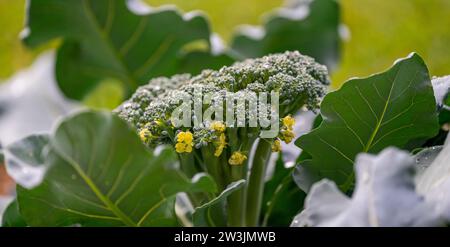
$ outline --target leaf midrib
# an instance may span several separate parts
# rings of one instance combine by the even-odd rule
[[[367,143],[363,148],[363,152],[366,153],[369,151],[374,140],[379,131],[384,119],[385,114],[387,111],[388,105],[389,105],[393,90],[400,70],[400,68],[399,68],[396,73],[389,92],[388,97],[386,100],[382,113],[379,119],[378,118],[376,114],[375,115],[377,118],[377,123]],[[351,187],[351,186],[355,177],[355,173],[352,169],[352,171],[348,179],[341,186],[345,192],[346,191]],[[354,160],[352,160],[351,164],[354,164]]]
[[[393,89],[396,82],[397,77],[400,69],[399,69],[396,74],[393,81],[387,98],[381,115],[379,120],[378,120],[374,130],[372,133],[372,134],[363,150],[364,153],[367,153],[371,147],[372,144],[379,130],[384,119],[385,114],[387,111],[388,106],[390,102],[390,97],[391,99]]]
[[[54,148],[55,152],[62,158],[70,164],[80,176],[87,185],[92,191],[106,206],[111,212],[115,215],[125,224],[129,226],[139,226],[131,219],[119,208],[106,196],[105,196],[97,186],[91,179],[83,170],[79,164],[71,158],[66,156],[63,152],[59,151],[58,148]]]
[[[105,32],[101,29],[100,25],[97,19],[92,11],[92,9],[89,3],[90,0],[83,0],[83,6],[86,13],[86,15],[88,19],[95,31],[96,32],[110,52],[119,64],[119,65],[125,73],[126,80],[129,85],[130,83],[131,89],[136,88],[137,88],[138,84],[128,68],[125,64],[121,57],[119,55],[111,42],[106,36]]]

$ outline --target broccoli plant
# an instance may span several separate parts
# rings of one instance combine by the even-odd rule
[[[135,94],[113,112],[86,111],[64,118],[50,135],[34,135],[4,147],[7,170],[18,184],[16,200],[8,206],[3,217],[3,225],[56,226],[256,226],[263,225],[261,211],[269,156],[274,152],[279,152],[281,142],[290,142],[294,140],[304,148],[292,177],[289,170],[285,178],[276,177],[274,181],[282,181],[275,189],[268,190],[283,196],[282,187],[294,179],[305,192],[312,188],[305,205],[306,209],[293,221],[292,226],[315,225],[378,225],[365,222],[367,213],[380,212],[396,215],[400,209],[396,206],[380,204],[360,204],[357,198],[406,198],[399,205],[413,199],[420,203],[409,208],[422,207],[421,195],[428,193],[423,183],[433,186],[426,212],[433,210],[440,213],[435,221],[420,225],[438,225],[447,224],[448,193],[438,188],[440,177],[448,173],[448,155],[443,148],[427,148],[438,135],[448,135],[448,120],[444,120],[448,108],[449,80],[431,81],[424,61],[416,53],[399,60],[387,71],[362,79],[352,79],[339,90],[325,95],[328,78],[326,68],[297,52],[286,52],[255,59],[250,59],[216,71],[206,70],[197,76],[185,75],[154,79],[137,90]],[[411,158],[401,162],[381,151],[390,145],[414,152],[421,149],[417,186],[418,196],[411,186]],[[312,131],[298,138],[293,131],[294,119],[291,115],[303,107],[316,111],[320,107],[320,118],[316,120]],[[373,218],[382,225],[409,225],[400,217]],[[377,185],[381,180],[383,185],[397,185],[403,181],[410,189],[387,192]],[[341,211],[343,204],[353,206],[356,211]],[[252,126],[253,113],[257,115],[258,125]],[[343,196],[338,190],[353,196],[351,200]],[[322,181],[317,184],[311,184],[323,178],[334,181]],[[268,96],[261,101],[258,94]],[[344,214],[348,219],[337,221]],[[431,162],[440,150],[444,150]],[[352,171],[356,162],[356,174]],[[357,211],[362,214],[349,215]],[[426,155],[429,149],[433,155]]]
[[[197,76],[186,75],[176,75],[170,78],[158,78],[151,80],[146,86],[141,86],[131,98],[115,110],[119,116],[137,128],[141,140],[149,147],[165,144],[171,145],[177,151],[182,170],[186,175],[191,177],[200,172],[206,172],[214,178],[221,191],[226,189],[229,184],[241,180],[246,180],[245,184],[229,196],[227,203],[227,218],[229,225],[240,226],[258,226],[264,185],[264,178],[270,154],[281,150],[281,142],[290,143],[295,137],[293,130],[295,119],[291,116],[303,107],[313,110],[317,108],[329,82],[326,67],[315,62],[312,58],[302,55],[298,52],[288,52],[281,54],[276,54],[256,59],[250,59],[216,71],[206,70]],[[270,116],[270,120],[278,128],[274,136],[264,138],[264,131],[269,131],[270,126],[251,125],[252,119],[257,114]],[[188,104],[183,113],[189,117],[188,126],[176,126],[171,115],[181,104]],[[274,93],[278,93],[279,108],[274,116],[274,107],[263,107],[265,102],[257,101],[257,95],[263,93],[274,97]],[[198,112],[195,108],[196,103],[206,113],[210,107],[220,111],[214,113],[212,118],[203,119],[203,111]],[[207,198],[190,195],[194,207],[200,206]],[[206,95],[199,98],[194,97],[200,93],[209,93],[211,97],[207,103]],[[225,117],[230,111],[236,115],[237,119]],[[252,104],[258,104],[258,108],[251,109]],[[241,100],[244,106],[238,106]],[[242,115],[243,119],[237,117]]]
[[[56,38],[60,40],[53,73],[62,92],[70,98],[83,101],[95,96],[104,84],[119,82],[124,98],[106,110],[85,109],[61,118],[49,133],[34,134],[2,146],[0,156],[9,175],[17,184],[12,202],[0,213],[3,226],[268,226],[280,225],[305,226],[424,226],[449,225],[449,182],[450,76],[431,79],[424,60],[416,53],[397,61],[390,69],[366,78],[352,78],[340,88],[327,94],[330,79],[328,71],[334,68],[339,56],[339,3],[334,0],[299,1],[293,8],[286,7],[274,12],[262,27],[242,29],[236,33],[230,47],[218,45],[216,34],[212,34],[207,19],[197,13],[183,14],[174,9],[149,8],[136,1],[91,1],[29,0],[27,26],[23,34],[24,43],[33,48]],[[314,121],[306,121],[297,113],[306,109]],[[296,119],[301,119],[305,133],[296,132]],[[285,163],[286,153],[290,155],[291,167]]]

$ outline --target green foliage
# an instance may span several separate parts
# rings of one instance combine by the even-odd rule
[[[239,25],[243,24],[258,25],[265,13],[270,11],[283,5],[286,1],[282,0],[248,0],[244,1],[240,0],[192,0],[188,1],[184,0],[145,0],[150,6],[160,6],[168,4],[172,4],[175,5],[184,11],[192,11],[199,10],[205,13],[207,13],[210,20],[213,31],[219,34],[227,41],[231,40],[234,33],[235,28]]]
[[[71,0],[62,2],[57,0],[32,0],[28,9],[27,30],[24,42],[30,47],[36,47],[57,38],[63,39],[58,51],[56,66],[56,79],[61,89],[68,97],[79,100],[83,99],[87,105],[97,107],[109,107],[116,102],[115,98],[129,94],[152,78],[183,73],[199,74],[204,68],[217,69],[238,59],[249,57],[258,57],[272,53],[290,50],[299,50],[331,66],[336,63],[339,51],[339,37],[338,33],[339,11],[337,3],[333,0],[317,0],[311,6],[311,12],[306,21],[283,16],[283,12],[292,11],[286,8],[279,13],[275,13],[267,25],[267,33],[262,40],[249,40],[245,33],[238,34],[231,50],[214,48],[208,22],[202,15],[195,14],[183,15],[171,8],[163,8],[155,10],[144,10],[145,14],[136,15],[136,4],[126,5],[126,1],[113,1],[103,0],[95,1],[85,0],[81,1]],[[107,81],[115,81],[121,84],[123,93],[110,86],[104,86]],[[103,98],[113,89],[112,100],[107,101]],[[250,47],[255,48],[260,47],[257,52],[248,53]],[[278,40],[279,37],[294,38],[293,40]],[[140,6],[140,13],[145,7]],[[298,41],[295,37],[301,37]]]
[[[183,47],[193,42],[204,40],[209,45],[210,32],[207,20],[201,15],[183,16],[174,9],[164,9],[148,13],[144,15],[137,15],[128,9],[125,1],[91,0],[70,0],[66,1],[52,0],[32,0],[28,9],[28,34],[23,40],[31,48],[57,38],[62,38],[63,42],[58,51],[56,67],[56,76],[59,86],[66,95],[75,99],[81,99],[94,87],[104,79],[116,79],[122,82],[126,92],[130,93],[153,77],[157,76],[174,74],[184,56]]]
[[[343,194],[336,186],[334,182],[325,179],[314,185],[306,200],[305,210],[294,219],[292,226],[343,226],[350,227],[361,226],[402,227],[409,226],[433,227],[449,225],[450,219],[450,197],[448,193],[450,186],[450,141],[445,146],[432,149],[413,158],[409,153],[390,147],[375,155],[364,153],[357,156],[355,168],[357,184],[351,199]]]
[[[231,44],[232,49],[238,52],[240,56],[249,57],[259,57],[267,54],[281,52],[288,50],[297,50],[304,54],[315,58],[318,62],[326,65],[330,68],[334,68],[339,60],[340,46],[340,38],[338,32],[340,21],[340,11],[339,4],[334,0],[314,0],[309,7],[306,3],[294,8],[285,8],[270,16],[266,21],[260,37],[255,37],[248,33],[242,32],[235,35]]]
[[[446,0],[399,0],[386,2],[369,0],[340,0],[342,21],[349,27],[351,40],[343,43],[342,60],[338,69],[333,76],[333,86],[338,87],[350,76],[363,76],[382,69],[390,64],[393,59],[413,50],[419,52],[427,62],[432,75],[441,75],[448,74],[449,61],[448,59],[450,34],[446,28],[450,20],[447,16],[450,9],[450,3]],[[185,11],[198,10],[204,11],[211,21],[211,27],[213,31],[218,33],[226,40],[230,40],[234,33],[234,28],[241,24],[260,25],[262,15],[283,4],[283,0],[189,0],[145,0],[152,6],[158,6],[166,4],[174,4]],[[42,47],[38,50],[31,51],[22,46],[19,36],[25,19],[25,0],[0,0],[0,24],[3,28],[0,38],[0,65],[0,81],[8,77],[17,71],[29,65],[35,56],[43,50],[56,45]]]
[[[359,152],[377,153],[388,146],[404,147],[408,142],[416,139],[433,137],[437,132],[439,127],[437,119],[436,104],[427,68],[421,58],[416,54],[412,54],[407,58],[397,61],[391,69],[364,79],[353,79],[345,83],[340,90],[330,93],[325,97],[321,105],[321,113],[323,121],[319,127],[298,139],[296,144],[312,156],[312,169],[315,174],[334,180],[343,191],[347,191],[353,187],[354,178],[353,171],[354,159]]]
[[[303,201],[305,197],[305,193],[296,185],[292,178],[292,174],[293,168],[285,168],[284,163],[280,155],[275,165],[275,169],[271,178],[264,184],[264,191],[262,217],[262,226],[284,226],[289,225],[295,215],[302,209]]]
[[[245,180],[238,180],[240,181],[233,182],[224,189],[218,196],[206,203],[196,208],[192,216],[192,221],[194,226],[199,227],[211,226],[212,227],[223,227],[228,225],[227,220],[226,213],[227,215],[226,208],[227,198],[234,192],[242,188],[245,184]]]
[[[156,226],[175,226],[179,224],[174,211],[175,195],[179,192],[200,192],[210,193],[215,192],[216,187],[214,183],[208,176],[202,175],[194,181],[190,180],[173,167],[174,155],[170,150],[166,149],[151,152],[144,147],[132,129],[116,116],[105,112],[83,112],[65,119],[58,127],[50,138],[45,157],[45,164],[49,167],[41,184],[34,189],[26,189],[20,186],[17,189],[20,212],[29,226],[66,226],[79,224],[85,226]]]
[[[106,79],[100,82],[99,82],[97,86],[90,91],[83,99],[83,104],[91,108],[110,109],[114,108],[121,103],[124,97],[124,93],[121,82],[117,80],[113,79]]]
[[[3,214],[1,226],[4,227],[26,227],[27,225],[22,216],[20,215],[19,208],[17,200],[14,200],[14,201],[10,203]]]
[[[59,44],[55,72],[59,86],[66,95],[94,108],[112,108],[137,89],[133,95],[115,111],[119,116],[105,112],[87,111],[65,117],[50,135],[33,135],[4,148],[8,171],[18,184],[16,200],[9,206],[3,218],[4,226],[177,226],[181,225],[212,226],[285,226],[302,207],[304,196],[295,183],[308,192],[313,183],[322,178],[333,179],[343,191],[350,194],[354,186],[355,175],[353,168],[356,162],[358,179],[353,202],[342,194],[332,182],[327,181],[314,185],[310,197],[312,202],[298,218],[314,225],[372,225],[374,219],[381,225],[395,225],[397,211],[378,203],[382,201],[406,203],[426,215],[429,208],[417,202],[422,197],[391,185],[411,184],[411,162],[401,162],[406,155],[392,148],[376,157],[366,153],[376,154],[388,146],[421,150],[420,156],[430,160],[437,149],[425,147],[442,143],[448,133],[448,77],[430,81],[428,70],[421,57],[415,54],[398,61],[387,71],[362,79],[351,79],[341,89],[326,96],[321,105],[321,112],[314,124],[315,129],[295,143],[303,149],[295,169],[286,169],[281,159],[277,162],[273,176],[266,181],[266,171],[272,149],[282,140],[288,144],[293,137],[291,115],[302,108],[317,109],[329,80],[327,69],[314,61],[322,62],[333,70],[340,57],[340,41],[343,29],[340,25],[340,6],[337,0],[315,0],[309,6],[299,0],[295,6],[283,7],[267,15],[263,26],[235,32],[230,47],[220,44],[218,36],[212,33],[207,19],[197,13],[183,14],[172,8],[149,9],[135,1],[115,0],[30,0],[23,42],[30,47]],[[169,116],[182,102],[184,96],[193,96],[197,89],[214,94],[221,103],[226,92],[235,92],[235,98],[248,100],[255,93],[277,91],[280,95],[280,123],[284,125],[277,137],[265,139],[257,138],[264,128],[234,128],[217,121],[192,128],[173,126]],[[422,166],[439,163],[416,176],[419,192],[426,195],[435,211],[448,208],[450,200],[438,192],[447,190],[448,152]],[[180,223],[175,211],[176,195],[184,191],[195,211]],[[372,206],[384,214],[378,218],[369,213]],[[422,218],[414,216],[410,222],[420,225]],[[173,146],[177,152],[164,148],[165,143]],[[444,49],[440,39],[432,44]],[[256,11],[242,7],[251,0],[239,6],[246,12]],[[236,60],[258,57],[230,65]],[[384,30],[396,29],[390,25],[383,25]],[[377,201],[373,206],[360,202]],[[431,214],[423,218],[435,220]],[[233,5],[231,0],[222,5]],[[344,56],[348,62],[348,49]],[[313,57],[302,56],[298,51]]]

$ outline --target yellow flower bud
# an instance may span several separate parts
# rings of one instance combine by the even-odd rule
[[[211,123],[210,128],[211,129],[217,132],[222,133],[224,132],[226,128],[224,124],[222,122],[218,121],[215,121]]]
[[[187,131],[185,132],[180,132],[177,136],[177,142],[179,142],[192,143],[193,139],[193,136],[191,132]]]
[[[181,143],[177,143],[175,146],[176,150],[176,152],[181,153],[183,153],[185,150],[185,144]]]
[[[289,115],[285,117],[282,120],[283,126],[287,128],[289,130],[293,130],[293,126],[295,125],[295,119]]]
[[[227,145],[226,141],[226,137],[224,133],[222,133],[219,137],[217,142],[215,143],[216,147],[215,154],[214,152],[214,156],[218,157],[222,154],[223,150],[226,146]]]
[[[276,139],[272,145],[272,152],[280,152],[281,150],[281,144],[280,140]]]
[[[192,152],[193,140],[193,136],[191,132],[187,131],[185,132],[180,132],[177,136],[177,143],[175,146],[176,152],[180,153],[184,153],[184,152],[188,153]]]
[[[185,150],[186,153],[191,153],[192,151],[192,145],[186,145]]]
[[[230,165],[242,165],[243,163],[247,158],[247,156],[238,151],[236,152],[234,152],[228,161]]]
[[[293,131],[289,130],[286,130],[281,132],[282,136],[282,140],[283,139],[285,143],[289,144],[295,137],[295,135]]]

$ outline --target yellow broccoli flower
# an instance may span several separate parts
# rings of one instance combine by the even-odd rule
[[[180,143],[184,142],[185,143],[192,143],[193,139],[193,136],[191,132],[187,131],[185,132],[180,132],[177,136],[177,142]]]
[[[181,153],[183,153],[185,150],[186,145],[183,143],[178,143],[175,145],[176,151],[176,152]]]
[[[272,152],[280,152],[281,150],[281,144],[280,140],[276,139],[272,145]]]
[[[230,165],[242,165],[243,163],[247,158],[247,156],[242,153],[238,151],[234,152],[228,161]]]
[[[224,132],[226,128],[224,124],[222,122],[218,121],[215,121],[211,123],[210,128],[211,129],[217,132],[222,133]]]
[[[293,131],[291,130],[283,130],[281,133],[281,138],[285,143],[289,144],[295,137],[295,135]]]
[[[148,143],[149,139],[151,136],[151,132],[146,128],[142,129],[139,133],[139,136],[142,141],[142,142],[147,143]]]
[[[280,133],[279,138],[288,144],[289,143],[295,138],[295,135],[293,131],[293,128],[295,124],[295,119],[289,115],[283,118],[282,119],[282,123],[283,125],[280,131]]]
[[[214,155],[214,156],[218,157],[222,154],[223,150],[226,146],[227,145],[226,141],[226,137],[224,133],[221,133],[221,134],[218,139],[218,141],[214,144],[216,145],[216,149]]]
[[[180,132],[177,136],[177,144],[175,145],[176,151],[176,152],[181,153],[188,153],[192,152],[193,140],[193,136],[191,132],[187,131],[185,132]]]
[[[295,119],[289,115],[285,117],[282,120],[283,126],[287,128],[289,130],[293,130],[293,126],[295,125]]]

